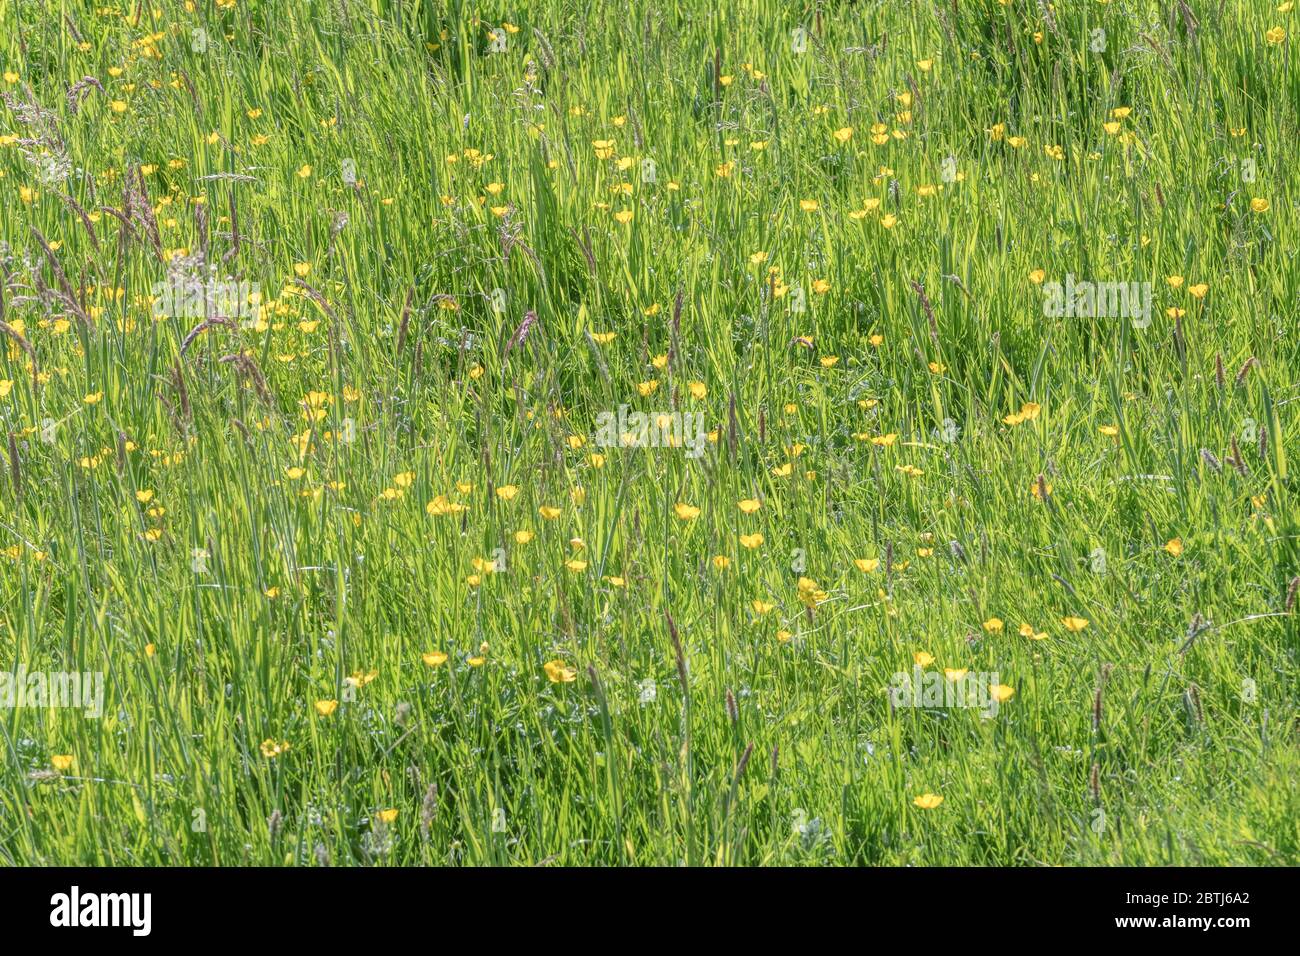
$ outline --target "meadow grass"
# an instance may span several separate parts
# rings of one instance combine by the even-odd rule
[[[1296,589],[1297,202],[1300,82],[1292,4],[1269,2],[702,2],[486,3],[368,0],[101,3],[0,0],[0,415],[7,444],[0,493],[0,663],[6,671],[103,673],[105,714],[13,701],[0,709],[0,860],[12,864],[1139,864],[1300,863]],[[1150,314],[1052,315],[1048,290],[1070,281],[1151,284]],[[993,686],[999,707],[903,706],[888,688],[913,670]],[[702,414],[704,429],[600,444],[598,423],[623,407],[651,415]],[[237,303],[166,303],[163,284],[196,281],[236,288]]]

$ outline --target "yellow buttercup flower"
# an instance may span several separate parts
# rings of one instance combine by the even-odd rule
[[[577,673],[574,669],[569,667],[561,660],[557,659],[546,662],[542,667],[549,681],[553,683],[570,683],[576,681]]]
[[[829,593],[819,587],[815,580],[805,577],[800,577],[797,582],[798,598],[807,608],[813,608],[829,599]]]

